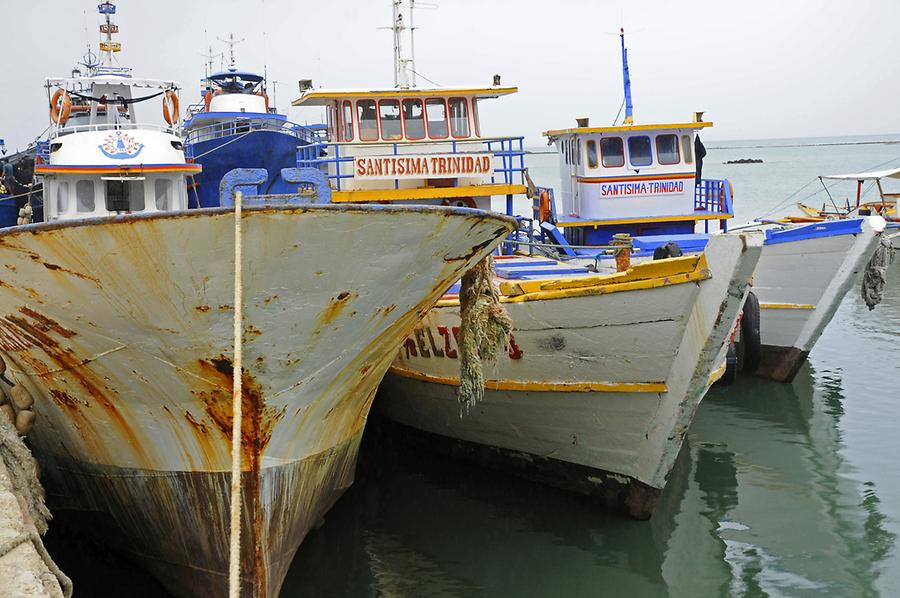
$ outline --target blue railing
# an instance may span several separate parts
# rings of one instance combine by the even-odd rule
[[[353,163],[356,157],[352,153],[354,148],[364,148],[368,150],[361,157],[375,157],[379,155],[371,152],[372,147],[384,147],[384,155],[400,155],[437,145],[450,147],[450,153],[457,154],[475,153],[486,151],[493,155],[493,169],[491,176],[491,183],[524,184],[525,172],[523,137],[415,142],[387,142],[359,144],[324,142],[320,142],[298,147],[297,165],[302,168],[307,167],[319,168],[326,172],[330,181],[334,181],[335,190],[342,191],[342,180],[353,178],[353,168],[341,169],[343,163]],[[399,188],[399,179],[393,179],[394,189]],[[442,150],[433,153],[446,153]]]
[[[244,118],[215,123],[189,130],[185,137],[186,157],[193,158],[192,146],[197,143],[227,137],[260,131],[272,131],[295,136],[301,142],[308,144],[321,143],[324,132],[320,130],[306,127],[302,125],[288,121],[266,118]]]
[[[733,208],[731,186],[729,180],[703,179],[695,187],[695,212],[704,212],[708,214],[717,214],[733,216]],[[727,220],[721,220],[721,226],[723,230],[727,230]],[[709,221],[704,222],[706,232],[709,232]]]

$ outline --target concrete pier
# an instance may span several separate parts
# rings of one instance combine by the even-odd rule
[[[61,572],[52,560],[43,545],[40,534],[46,531],[50,515],[43,503],[43,492],[37,477],[36,464],[29,450],[19,435],[11,419],[4,412],[0,412],[0,597],[36,597],[59,598],[70,597],[72,593],[72,582]],[[0,399],[9,399],[9,393],[6,384],[0,387]]]

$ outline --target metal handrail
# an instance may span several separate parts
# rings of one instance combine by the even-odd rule
[[[103,123],[72,125],[56,128],[50,132],[49,137],[51,139],[74,133],[93,131],[124,130],[152,130],[170,133],[174,134],[174,127],[152,124],[129,123]]]
[[[256,117],[248,117],[249,118],[232,119],[207,125],[188,131],[185,136],[185,144],[192,144],[237,134],[259,131],[272,131],[292,135],[298,139],[307,143],[316,143],[320,138],[316,132],[301,125],[290,121]]]
[[[321,168],[335,163],[335,174],[328,174],[328,179],[336,181],[336,190],[340,192],[342,179],[354,178],[352,174],[341,173],[340,164],[354,161],[353,155],[341,155],[342,149],[346,152],[348,147],[383,147],[391,150],[391,155],[403,155],[398,152],[401,147],[405,149],[413,148],[423,145],[450,145],[452,154],[479,153],[471,151],[460,151],[460,144],[466,149],[479,144],[496,159],[500,159],[501,165],[492,169],[491,182],[496,184],[498,176],[502,176],[503,181],[507,184],[514,184],[517,175],[524,184],[525,172],[524,156],[528,153],[524,150],[524,137],[498,137],[457,140],[452,139],[440,140],[407,141],[387,142],[382,141],[359,143],[322,141],[299,147],[297,162],[299,167]],[[399,188],[399,179],[393,179],[394,187]],[[495,144],[500,144],[499,150],[494,148]]]

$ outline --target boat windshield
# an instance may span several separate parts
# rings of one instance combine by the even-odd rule
[[[231,93],[254,94],[260,90],[263,79],[261,76],[249,73],[239,73],[222,73],[210,76],[209,80],[214,87],[226,93]]]

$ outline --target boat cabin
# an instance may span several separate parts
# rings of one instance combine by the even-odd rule
[[[733,217],[730,187],[727,182],[700,179],[695,150],[697,132],[714,124],[696,119],[692,122],[643,125],[627,124],[605,127],[590,127],[584,118],[576,128],[548,131],[544,133],[557,148],[562,186],[560,213],[554,214],[556,226],[565,230],[571,244],[607,244],[615,233],[628,233],[633,236],[667,234],[694,234],[697,222],[705,222],[707,233],[709,221],[719,221],[724,230],[726,220]]]
[[[294,106],[319,106],[325,108],[327,123],[327,141],[301,149],[300,165],[326,168],[333,192],[331,201],[415,200],[425,203],[436,201],[489,209],[491,196],[523,193],[524,154],[521,138],[493,138],[483,134],[479,113],[480,101],[516,93],[517,87],[494,87],[424,88],[404,88],[362,91],[309,89],[293,102]]]
[[[51,128],[47,140],[41,143],[34,172],[44,180],[44,221],[80,219],[127,213],[185,210],[188,206],[185,176],[200,172],[200,167],[185,160],[183,145],[175,133],[177,123],[177,83],[170,81],[138,80],[124,74],[110,74],[101,68],[93,75],[84,77],[47,79],[47,88],[51,98]],[[138,116],[146,103],[158,98],[162,98],[164,118],[172,122],[161,125],[140,122]],[[84,108],[76,119],[72,117],[73,97],[77,97]]]

